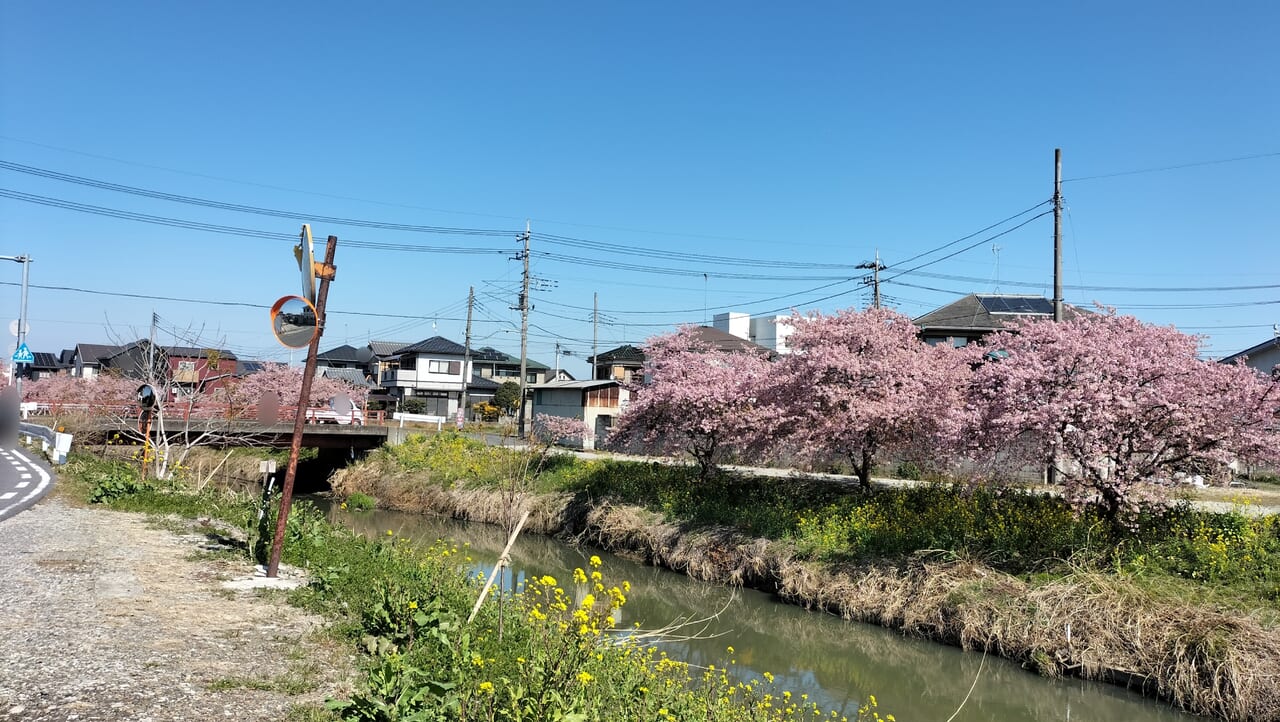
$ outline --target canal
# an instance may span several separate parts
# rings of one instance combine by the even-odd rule
[[[868,695],[875,694],[881,713],[892,713],[899,721],[946,720],[965,702],[954,722],[997,720],[1003,722],[1092,721],[1167,722],[1200,719],[1119,687],[1075,679],[1047,680],[1006,660],[907,637],[889,629],[852,622],[781,603],[768,594],[704,583],[587,547],[575,547],[538,535],[521,535],[511,554],[512,568],[503,580],[508,591],[527,578],[547,574],[566,581],[575,567],[587,568],[592,553],[604,559],[603,571],[611,585],[628,579],[632,585],[618,628],[658,629],[682,620],[691,622],[659,645],[673,658],[695,665],[724,667],[731,659],[739,676],[757,678],[767,671],[774,675],[778,690],[790,690],[852,719]],[[489,573],[507,539],[501,529],[490,525],[468,524],[437,517],[384,511],[352,512],[329,508],[331,519],[367,535],[384,535],[388,530],[426,545],[442,538],[468,546],[477,572]]]

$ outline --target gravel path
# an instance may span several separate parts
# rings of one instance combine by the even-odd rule
[[[248,561],[199,552],[211,539],[195,527],[183,536],[150,526],[143,515],[71,507],[54,498],[0,524],[0,715],[0,720],[63,721],[73,720],[154,722],[201,719],[282,720],[294,705],[314,705],[346,691],[352,662],[334,645],[315,633],[321,619],[285,604],[279,592],[229,591],[222,581],[252,576]]]

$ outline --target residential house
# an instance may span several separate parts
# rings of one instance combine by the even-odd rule
[[[367,376],[370,372],[370,367],[373,362],[374,354],[368,346],[359,349],[350,345],[345,344],[317,355],[316,363],[318,368],[352,369],[358,369]]]
[[[69,375],[71,369],[69,365],[62,363],[59,355],[47,352],[33,352],[34,362],[30,364],[16,365],[17,372],[24,378],[34,380],[60,375]]]
[[[425,413],[440,416],[452,417],[458,411],[463,383],[471,378],[470,369],[464,369],[464,346],[438,335],[396,350],[397,365],[382,372],[381,385],[402,404],[405,399],[420,399],[425,405]]]
[[[914,319],[913,323],[918,327],[921,340],[931,345],[947,344],[960,347],[976,341],[1014,321],[1041,318],[1053,319],[1053,301],[1034,295],[970,294],[956,301]],[[1064,305],[1064,316],[1069,317],[1085,312],[1070,305]]]
[[[1277,326],[1272,338],[1254,346],[1221,359],[1220,363],[1235,363],[1240,361],[1264,374],[1273,375],[1280,374],[1280,326]]]
[[[410,342],[371,340],[367,345],[371,355],[369,362],[369,370],[372,378],[376,383],[385,386],[384,379],[385,374],[398,368],[400,358],[397,351],[413,344]]]
[[[593,380],[614,380],[629,384],[634,377],[642,374],[645,358],[642,350],[632,345],[623,345],[588,358],[593,370]]]
[[[492,379],[498,383],[509,381],[519,382],[521,362],[520,358],[497,350],[491,347],[484,347],[470,351],[474,375],[488,379]],[[526,359],[526,384],[531,385],[545,382],[551,369],[546,365],[530,359]]]
[[[789,316],[777,315],[771,316],[751,317],[747,314],[738,312],[729,312],[714,315],[712,321],[712,327],[753,343],[778,354],[785,354],[789,352],[786,341],[792,330]]]
[[[235,354],[225,349],[178,346],[156,346],[153,350],[148,341],[142,340],[122,347],[114,354],[104,359],[104,368],[130,378],[146,379],[148,365],[153,364],[157,374],[163,374],[169,378],[169,401],[205,394],[223,386],[238,374],[238,360]]]
[[[587,359],[592,363],[594,380],[615,380],[623,383],[640,382],[646,358],[642,350],[630,345],[624,345]],[[766,352],[771,350],[735,333],[713,327],[699,326],[694,329],[696,341],[718,351],[732,352],[743,351]]]
[[[105,366],[106,360],[119,353],[124,348],[118,345],[86,344],[76,344],[72,351],[70,360],[71,374],[74,376],[91,379],[101,373]],[[65,360],[66,352],[62,352]]]
[[[586,427],[593,430],[594,437],[582,439],[582,449],[591,450],[603,445],[617,417],[625,407],[629,399],[629,392],[620,381],[611,379],[596,379],[583,381],[551,381],[533,386],[532,412],[535,418],[539,413],[583,420]]]

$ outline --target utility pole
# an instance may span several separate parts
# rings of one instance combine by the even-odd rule
[[[1053,305],[1054,321],[1060,323],[1063,319],[1062,262],[1061,231],[1062,199],[1061,193],[1062,172],[1061,149],[1054,149],[1055,167],[1053,201],[1054,229],[1054,288]]]
[[[463,370],[463,379],[460,400],[460,418],[465,418],[468,401],[468,387],[471,374],[471,361],[470,352],[471,348],[472,318],[474,302],[474,288],[472,285],[469,289],[465,335]]]
[[[874,263],[860,263],[856,268],[861,269],[869,269],[873,271],[871,279],[864,279],[864,283],[869,281],[873,286],[873,292],[874,296],[873,307],[877,309],[881,308],[881,300],[879,272],[887,268],[880,263],[879,253],[877,248]]]
[[[17,335],[17,348],[22,348],[25,343],[27,332],[27,309],[29,270],[32,259],[28,254],[19,256],[0,256],[0,260],[7,260],[23,264],[21,291]],[[22,400],[22,374],[17,362],[12,363],[16,395],[20,404]]]
[[[520,401],[519,399],[518,436],[524,439],[526,432],[526,399],[528,323],[530,276],[529,267],[530,223],[526,220],[526,230],[521,237],[523,248],[521,255],[523,262],[523,269],[522,290],[519,304],[522,318],[521,331]]]
[[[1062,199],[1061,194],[1061,179],[1062,175],[1061,148],[1055,148],[1054,155],[1055,164],[1053,198],[1054,236],[1053,240],[1054,250],[1054,272],[1053,317],[1055,323],[1063,321],[1062,274],[1061,224]],[[1056,455],[1051,457],[1046,476],[1047,483],[1052,486],[1056,486],[1058,482],[1058,472]]]
[[[593,324],[592,369],[591,380],[595,380],[597,377],[598,359],[597,361],[598,351],[598,319],[599,315],[598,308],[598,292],[593,292]]]

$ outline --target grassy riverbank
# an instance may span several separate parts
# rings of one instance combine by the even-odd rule
[[[546,457],[486,447],[448,434],[382,450],[334,477],[335,492],[366,494],[386,508],[437,513],[509,525],[516,508],[531,510],[530,530],[578,538],[707,580],[744,584],[778,593],[790,601],[954,644],[988,649],[1049,675],[1072,674],[1138,686],[1195,712],[1232,720],[1280,720],[1280,614],[1280,518],[1197,512],[1186,504],[1143,516],[1135,530],[1116,530],[1091,512],[1078,517],[1053,497],[940,486],[867,491],[792,478],[761,479],[724,476],[700,483],[694,470],[676,466]]]
[[[541,577],[516,598],[488,598],[469,621],[482,582],[468,575],[467,549],[438,544],[425,550],[391,534],[371,540],[333,526],[306,503],[296,505],[289,519],[284,562],[305,569],[310,584],[291,593],[289,601],[328,617],[334,637],[359,650],[367,673],[363,688],[349,699],[331,701],[327,708],[298,707],[290,720],[634,720],[829,720],[837,717],[808,703],[801,691],[776,690],[768,677],[741,682],[732,673],[734,649],[725,648],[723,662],[703,671],[666,658],[636,638],[611,629],[614,610],[624,605],[631,589],[628,581],[612,579],[596,559],[568,579]],[[262,549],[263,531],[274,526],[271,517],[257,524],[255,498],[206,485],[198,491],[181,481],[141,483],[132,464],[78,455],[60,473],[60,494],[121,509],[219,519],[250,555]],[[858,714],[861,721],[894,719],[880,714],[872,697]]]

